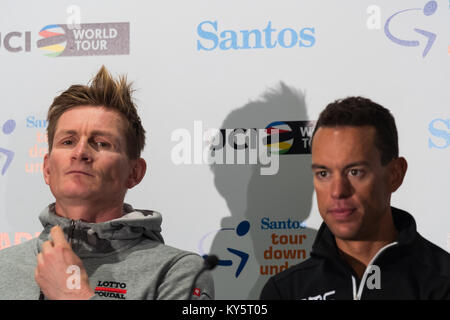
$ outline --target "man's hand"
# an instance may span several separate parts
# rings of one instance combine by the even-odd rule
[[[88,299],[94,295],[94,291],[90,287],[87,274],[82,262],[76,254],[72,250],[70,245],[66,240],[63,232],[60,226],[54,226],[50,232],[52,241],[47,241],[43,243],[41,252],[37,256],[37,266],[35,270],[35,279],[37,283],[46,297],[53,300],[56,299],[68,300],[77,299]],[[74,269],[79,270],[79,282],[70,283],[70,278]]]

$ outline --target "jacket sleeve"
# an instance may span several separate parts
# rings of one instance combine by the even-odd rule
[[[260,296],[260,300],[281,300],[282,298],[277,286],[273,278],[273,277],[268,280],[263,289]]]
[[[443,277],[436,281],[438,285],[431,292],[426,299],[431,300],[450,300],[450,279],[447,277]]]
[[[196,280],[193,292],[189,292],[195,277],[202,268],[203,266],[203,259],[199,256],[195,254],[187,254],[175,259],[170,266],[165,274],[161,275],[158,286],[156,289],[156,295],[149,296],[148,299],[169,300],[188,300],[189,296],[191,300],[207,300],[214,299],[214,285],[211,273],[210,271],[204,271]]]

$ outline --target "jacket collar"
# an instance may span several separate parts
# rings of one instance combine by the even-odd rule
[[[397,237],[398,246],[406,246],[412,244],[417,237],[416,224],[414,219],[410,213],[394,207],[391,207],[394,225],[398,232],[398,239]],[[340,260],[339,252],[336,244],[335,237],[325,223],[323,222],[320,227],[313,245],[311,253],[311,256],[330,258],[334,260],[338,259]]]
[[[80,256],[88,256],[102,254],[108,254],[123,249],[127,248],[146,238],[162,243],[161,228],[162,217],[158,212],[147,210],[134,210],[130,204],[124,204],[122,217],[102,223],[90,223],[79,220],[73,220],[59,216],[55,213],[55,206],[54,203],[46,207],[41,213],[39,218],[44,228],[38,239],[38,252],[43,242],[49,240],[50,231],[52,227],[57,225],[61,226],[65,235],[67,240],[71,243],[73,250]]]

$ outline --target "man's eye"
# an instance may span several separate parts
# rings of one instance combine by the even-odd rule
[[[362,174],[362,170],[356,169],[351,169],[350,171],[350,175],[353,176],[361,176]]]
[[[65,140],[61,143],[64,145],[72,145],[73,144],[72,140]]]
[[[328,176],[328,172],[326,171],[318,171],[316,174],[318,178],[326,178]]]
[[[100,148],[104,148],[109,147],[109,143],[101,141],[97,141],[96,143],[95,141],[96,146]]]

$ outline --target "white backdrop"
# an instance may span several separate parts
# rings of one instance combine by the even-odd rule
[[[313,191],[309,154],[282,154],[278,174],[262,176],[258,165],[228,164],[210,166],[202,161],[195,161],[195,140],[212,129],[264,128],[271,123],[316,120],[321,110],[331,101],[351,95],[363,95],[387,107],[395,116],[399,132],[400,153],[410,162],[404,185],[393,195],[393,205],[411,212],[416,220],[421,234],[444,249],[450,250],[450,165],[450,110],[449,106],[450,10],[448,1],[399,0],[305,1],[219,1],[215,0],[115,1],[21,1],[3,0],[0,4],[0,65],[1,69],[0,146],[0,249],[25,241],[42,230],[37,214],[54,199],[42,178],[41,165],[47,146],[45,139],[46,112],[54,97],[74,83],[86,84],[103,64],[115,75],[126,73],[136,89],[135,96],[148,137],[143,157],[148,161],[148,172],[142,183],[128,193],[126,201],[135,207],[159,210],[163,216],[163,235],[167,244],[201,254],[210,252],[219,255],[222,264],[214,272],[217,298],[245,299],[258,297],[262,286],[271,274],[302,261],[307,257],[321,220]],[[176,156],[181,147],[191,146],[191,163],[178,164]],[[184,137],[175,139],[174,132],[190,133],[191,145]],[[286,235],[292,235],[297,244],[285,244]],[[270,222],[277,226],[282,229],[268,229]]]

